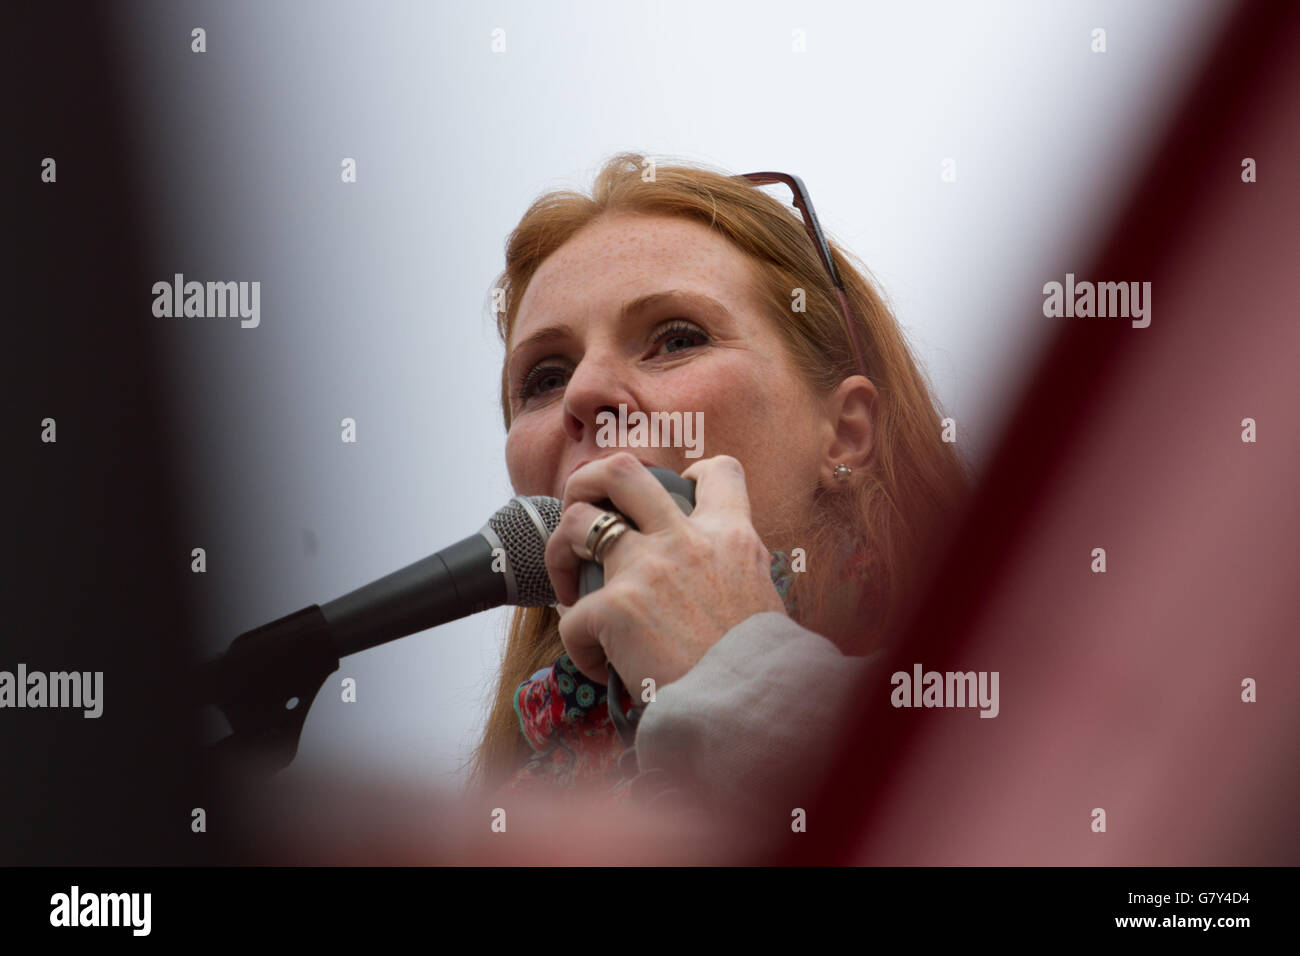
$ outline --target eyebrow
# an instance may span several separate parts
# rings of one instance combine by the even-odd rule
[[[666,302],[675,301],[698,307],[710,313],[730,316],[729,310],[720,302],[708,295],[694,291],[673,289],[643,295],[628,301],[619,309],[618,322],[626,322]],[[520,349],[540,343],[573,336],[572,326],[562,323],[544,328],[530,335],[509,351],[511,359]]]

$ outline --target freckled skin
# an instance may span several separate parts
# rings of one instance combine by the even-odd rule
[[[785,610],[769,576],[769,555],[761,536],[812,515],[812,492],[826,468],[826,452],[836,433],[826,405],[809,394],[753,292],[749,260],[704,225],[674,218],[622,214],[599,221],[580,232],[542,264],[521,301],[508,359],[512,395],[535,366],[559,366],[559,373],[542,377],[536,394],[512,400],[513,418],[505,450],[512,483],[519,494],[546,494],[565,499],[565,513],[547,548],[547,564],[562,606],[561,637],[579,669],[597,681],[606,680],[605,660],[611,660],[635,695],[648,676],[661,688],[687,672],[729,629],[756,612]],[[626,452],[596,445],[597,413],[622,404],[639,411],[703,412],[703,457],[687,459],[684,448],[634,448]],[[605,554],[606,587],[578,601],[575,553],[598,511],[589,503],[609,496],[641,529],[624,535]],[[619,318],[621,306],[640,296],[671,290],[700,292],[722,303],[724,314],[671,303],[642,317]],[[697,511],[687,520],[636,459],[668,467],[697,480]],[[654,334],[679,319],[707,332],[707,342],[688,336],[654,342]],[[537,346],[520,344],[540,329],[561,324],[571,327],[564,337]]]
[[[704,225],[674,218],[623,215],[597,222],[575,236],[542,264],[522,299],[512,343],[547,325],[563,322],[573,326],[577,339],[534,353],[529,365],[553,351],[563,352],[572,369],[567,384],[517,410],[505,445],[508,470],[517,493],[562,496],[566,477],[577,463],[611,454],[612,449],[596,446],[596,413],[602,408],[703,413],[703,458],[725,453],[743,462],[756,527],[762,535],[776,527],[776,518],[811,514],[811,490],[818,482],[821,453],[831,431],[822,406],[809,395],[754,295],[748,259]],[[614,325],[619,307],[636,296],[671,289],[698,290],[721,302],[732,315],[721,322],[684,310],[665,309],[625,334]],[[643,340],[655,327],[679,316],[704,328],[713,340],[707,345],[649,358]],[[636,457],[680,471],[692,463],[682,448],[634,448]]]

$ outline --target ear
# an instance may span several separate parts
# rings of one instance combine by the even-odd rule
[[[874,415],[877,392],[873,383],[864,376],[856,375],[845,379],[826,399],[826,409],[830,426],[821,464],[821,479],[824,487],[833,488],[846,484],[835,477],[835,465],[845,464],[856,472],[865,467],[871,455],[874,443]]]

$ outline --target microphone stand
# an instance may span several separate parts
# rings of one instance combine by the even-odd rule
[[[294,760],[309,709],[327,677],[339,668],[340,657],[501,604],[512,593],[500,574],[482,575],[455,573],[486,566],[501,543],[490,523],[481,532],[322,606],[315,604],[238,636],[222,656],[199,667],[197,698],[201,704],[215,704],[225,715],[234,733],[205,749],[217,759],[258,775],[272,775]],[[543,518],[536,517],[537,528],[544,529]]]
[[[319,605],[313,605],[238,636],[222,656],[198,668],[198,702],[217,706],[226,717],[234,733],[203,749],[217,761],[238,766],[259,775],[273,775],[294,760],[309,709],[328,676],[339,668],[340,658],[327,621]]]

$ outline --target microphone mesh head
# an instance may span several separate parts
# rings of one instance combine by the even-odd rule
[[[545,564],[544,555],[547,541],[560,520],[562,502],[554,497],[535,496],[527,498],[516,497],[488,520],[488,526],[495,532],[504,548],[509,569],[513,573],[517,595],[514,604],[521,607],[536,607],[554,605],[556,598]]]

